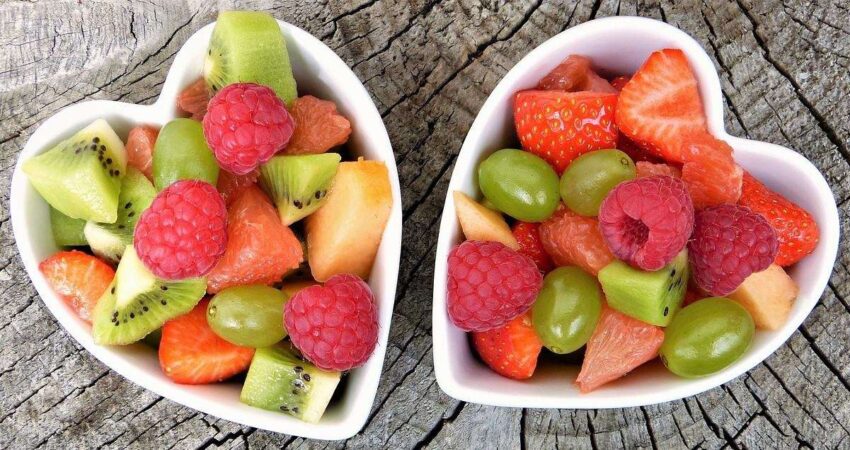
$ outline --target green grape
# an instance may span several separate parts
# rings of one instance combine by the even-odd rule
[[[595,278],[577,267],[567,266],[555,269],[545,277],[542,288],[532,308],[532,320],[534,328],[544,345],[554,353],[564,354],[573,352],[586,344],[593,332],[601,314],[602,305],[600,289]]]
[[[713,374],[727,367],[739,359],[748,348],[753,338],[755,329],[752,317],[741,305],[729,299],[721,297],[711,297],[696,302],[680,310],[673,318],[665,332],[665,338],[659,353],[663,362],[671,372],[683,377],[692,378]]]
[[[550,217],[559,203],[558,178],[554,170],[546,161],[528,152],[512,149],[503,149],[493,153],[478,166],[479,185],[484,196],[501,211],[510,216],[526,222],[540,222]]]
[[[596,216],[602,202],[612,188],[621,182],[634,179],[636,175],[635,164],[629,156],[621,151],[613,149],[611,150],[600,150],[587,153],[575,159],[567,168],[560,179],[560,195],[567,206],[576,213],[585,216]]]
[[[213,154],[206,143],[201,123],[192,119],[178,118],[167,123],[161,130],[156,141],[152,161],[152,171],[154,184],[157,190],[162,190],[178,180],[195,179],[206,181],[213,185],[218,181],[219,167]]]
[[[287,334],[283,324],[284,306],[288,298],[284,293],[271,287],[263,285],[245,285],[226,288],[214,296],[207,307],[207,321],[214,332],[224,339],[234,344],[256,348],[270,346],[282,340]]]

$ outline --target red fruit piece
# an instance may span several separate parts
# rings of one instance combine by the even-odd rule
[[[340,274],[329,278],[323,286],[312,286],[302,289],[286,304],[284,316],[286,328],[293,343],[309,361],[318,367],[326,370],[345,371],[363,365],[372,354],[376,346],[378,337],[378,315],[374,297],[368,285],[356,275]]]
[[[159,193],[148,208],[142,214],[136,226],[134,234],[134,247],[145,266],[161,279],[179,279],[202,276],[208,273],[224,253],[227,243],[227,211],[222,197],[211,184],[197,180],[181,180],[171,185]]]
[[[282,223],[276,210],[261,190],[255,186],[249,186],[236,196],[229,206],[227,216],[227,246],[222,257],[207,276],[208,292],[215,293],[227,287],[246,284],[270,284],[280,281],[288,271],[297,268],[303,260],[303,249],[298,239],[290,229]]]
[[[211,93],[207,86],[203,77],[201,77],[193,83],[180,92],[177,99],[177,106],[180,111],[189,115],[193,120],[203,121],[205,115],[207,111],[208,103],[211,97]]]
[[[653,176],[663,175],[681,179],[682,174],[680,169],[674,166],[663,163],[653,163],[645,161],[638,161],[636,164],[636,178],[645,178]]]
[[[775,260],[778,249],[778,241],[775,231],[764,217],[743,206],[727,204],[708,208],[698,212],[695,217],[693,236],[688,244],[689,256],[693,270],[693,278],[698,287],[714,296],[724,296],[735,290],[750,274],[764,270]]]
[[[295,130],[283,153],[288,154],[314,154],[326,152],[334,147],[345,144],[351,133],[351,124],[347,118],[338,113],[336,106],[333,102],[319,99],[309,95],[297,98],[293,103],[290,110],[296,125]]]
[[[235,345],[216,335],[207,323],[206,312],[209,301],[204,299],[191,312],[166,322],[162,328],[158,353],[160,365],[163,371],[172,381],[182,384],[203,384],[220,382],[244,371],[249,367],[254,354],[254,349]]]
[[[91,317],[97,302],[110,284],[115,274],[114,269],[96,257],[76,250],[59,252],[46,259],[39,264],[39,269],[52,289],[64,302],[70,306],[79,317],[87,322],[91,322]]]
[[[259,169],[256,169],[243,175],[236,175],[223,170],[220,171],[217,182],[217,188],[221,194],[228,207],[235,197],[243,191],[248,188],[255,185],[259,177],[260,173]]]
[[[622,91],[623,87],[630,81],[631,77],[626,75],[622,76],[618,76],[610,81],[611,86],[618,91]]]
[[[643,149],[621,133],[619,133],[617,141],[616,148],[624,152],[635,162],[645,161],[652,162],[658,162],[662,161],[661,159]]]
[[[622,377],[637,367],[655,358],[664,339],[664,332],[661,327],[650,325],[628,316],[606,306],[588,343],[580,372],[575,382],[582,393],[590,392],[607,383]]]
[[[514,105],[514,118],[518,137],[524,149],[541,157],[553,165],[559,175],[573,159],[584,153],[595,150],[613,148],[617,138],[617,129],[614,123],[614,110],[617,100],[616,94],[609,93],[544,91],[522,91],[516,94]]]
[[[465,331],[485,331],[500,327],[527,311],[533,303],[541,287],[543,278],[537,267],[530,258],[513,250],[498,242],[482,241],[465,241],[451,251],[448,257],[447,310],[451,321],[459,328]]]
[[[779,250],[774,262],[781,266],[790,266],[815,250],[819,240],[819,227],[809,212],[777,193],[772,191],[748,173],[743,174],[742,194],[738,203],[765,217],[776,232],[779,244]]]
[[[147,125],[143,125],[132,128],[129,132],[126,145],[127,159],[127,164],[139,170],[150,180],[152,180],[152,157],[155,143],[160,129]]]
[[[540,236],[543,247],[557,266],[575,265],[589,273],[596,276],[600,270],[615,259],[604,241],[599,230],[598,223],[595,218],[581,216],[573,212],[568,208],[561,206],[554,214],[540,225]]]
[[[552,90],[569,92],[588,91],[611,93],[617,92],[608,81],[598,76],[591,68],[591,61],[586,57],[578,55],[570,55],[538,82],[537,90]]]
[[[692,134],[706,132],[706,122],[696,79],[684,53],[677,49],[666,49],[652,53],[621,91],[616,108],[616,124],[622,133],[646,150],[670,162],[684,162],[679,144],[680,140]]]
[[[531,378],[536,368],[538,357],[542,349],[542,344],[533,327],[530,313],[526,312],[512,320],[502,327],[486,331],[472,333],[472,342],[481,359],[495,372],[506,377],[519,380]]]
[[[518,242],[520,247],[518,251],[532,259],[540,271],[545,273],[553,269],[554,265],[551,259],[544,249],[540,239],[539,230],[540,223],[530,223],[518,221],[512,228],[513,235]]]
[[[296,125],[281,99],[268,87],[250,83],[236,83],[227,86],[216,94],[209,103],[208,111],[203,120],[204,135],[221,168],[238,175],[246,174],[267,161],[276,153],[288,144]]]
[[[737,202],[741,194],[743,171],[735,162],[732,155],[733,150],[726,142],[719,140],[708,134],[693,135],[681,144],[683,159],[685,163],[682,167],[682,179],[687,187],[695,207],[699,209],[720,204]]]
[[[660,269],[667,264],[684,248],[693,229],[694,219],[694,208],[684,184],[680,179],[667,176],[645,177],[621,183],[611,190],[601,205],[598,218],[602,235],[612,252],[617,258],[643,270],[654,271]]]

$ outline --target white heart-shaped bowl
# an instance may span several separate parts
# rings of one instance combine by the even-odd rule
[[[737,161],[765,183],[810,211],[820,227],[821,239],[815,252],[793,267],[790,273],[800,287],[800,294],[784,327],[774,332],[758,331],[750,348],[742,358],[721,372],[700,379],[683,379],[671,374],[658,362],[643,366],[628,376],[588,394],[580,394],[574,383],[579,367],[543,361],[531,380],[515,381],[499,376],[475,358],[465,333],[450,323],[446,310],[447,255],[463,238],[455,213],[452,196],[448,195],[444,206],[436,257],[433,310],[433,347],[435,370],[439,385],[448,395],[464,401],[501,406],[547,408],[609,408],[647,405],[691,396],[720,385],[740,375],[768,357],[796,330],[817,302],[826,285],[836,257],[839,234],[837,209],[830,188],[818,170],[804,157],[781,146],[731,137],[724,131],[722,95],[718,77],[712,62],[701,46],[687,34],[668,24],[650,19],[627,17],[613,17],[591,21],[572,28],[550,39],[532,51],[507,73],[486,101],[472,125],[459,154],[448,189],[449,193],[458,189],[476,197],[479,190],[475,176],[477,164],[496,149],[516,146],[512,110],[512,99],[515,92],[535,86],[539,79],[571,53],[589,56],[599,70],[612,74],[632,74],[653,51],[664,48],[680,48],[686,53],[697,76],[711,132],[734,147]]]
[[[380,337],[377,348],[366,364],[347,375],[344,384],[318,424],[304,423],[287,415],[250,407],[239,402],[239,383],[228,383],[200,386],[189,386],[172,383],[161,371],[155,351],[141,344],[122,347],[94,345],[88,324],[78,318],[68,306],[56,296],[38,269],[38,263],[58,250],[52,239],[47,205],[32,187],[21,170],[21,162],[45,150],[98,118],[105,118],[123,139],[136,124],[162,125],[177,116],[175,101],[180,90],[202,75],[204,57],[214,24],[203,27],[188,39],[176,56],[157,102],[147,106],[105,101],[90,101],[69,106],[47,120],[34,132],[22,151],[13,175],[10,203],[15,240],[26,269],[43,301],[65,329],[85,348],[105,364],[128,379],[162,396],[203,412],[246,425],[282,433],[320,439],[344,439],[357,433],[366,421],[375,397],[384,359],[395,294],[401,246],[402,222],[400,189],[394,156],[388,135],[380,115],[365,88],[348,66],[330,49],[306,31],[285,22],[280,22],[300,93],[309,93],[335,102],[341,112],[351,121],[353,130],[348,146],[356,155],[384,162],[389,171],[394,203],[369,281],[379,304]]]

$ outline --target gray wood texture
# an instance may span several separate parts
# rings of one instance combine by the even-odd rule
[[[828,288],[805,324],[772,356],[745,375],[699,396],[650,407],[592,411],[503,409],[459,402],[443,394],[435,382],[432,362],[430,312],[434,255],[438,222],[453,162],[474,116],[495,84],[527,51],[563,29],[594,18],[620,14],[654,17],[676,25],[702,42],[718,68],[725,96],[727,127],[732,134],[776,142],[801,151],[827,176],[840,209],[843,234],[850,232],[847,217],[850,194],[850,8],[846,1],[765,0],[643,1],[598,0],[581,2],[432,0],[204,1],[80,1],[44,2],[0,1],[0,308],[0,448],[84,448],[102,446],[114,448],[530,448],[850,448],[850,277],[848,245],[844,240]],[[9,217],[9,185],[17,154],[35,127],[62,107],[89,98],[151,104],[155,100],[174,55],[189,35],[214,19],[218,8],[260,9],[305,28],[331,46],[364,81],[385,120],[394,145],[402,183],[405,235],[421,237],[404,241],[397,301],[381,385],[367,424],[359,435],[344,442],[320,442],[260,431],[204,415],[154,395],[115,374],[83,350],[58,325],[37,296],[16,253]]]

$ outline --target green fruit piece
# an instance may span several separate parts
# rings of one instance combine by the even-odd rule
[[[268,410],[284,412],[306,422],[315,423],[320,420],[340,380],[340,373],[321,370],[298,357],[285,345],[280,345],[257,349],[250,366],[239,399],[248,405]]]
[[[336,152],[310,155],[284,156],[274,157],[261,167],[261,182],[265,190],[273,200],[276,205],[283,223],[288,226],[313,213],[323,205],[332,186],[341,158]]]
[[[563,174],[560,181],[560,195],[567,206],[576,213],[585,216],[597,216],[600,205],[610,190],[619,183],[636,178],[636,170],[634,162],[628,155],[621,151],[613,149],[611,150],[599,150],[584,154],[572,161]]]
[[[755,330],[754,322],[747,310],[737,303],[724,297],[713,297],[696,301],[679,311],[665,331],[665,339],[659,351],[662,361],[670,371],[682,377],[693,378],[713,374],[727,367],[739,359],[750,346]]]
[[[283,339],[287,334],[283,324],[284,305],[288,299],[284,293],[277,289],[263,285],[242,285],[224,289],[213,297],[207,308],[207,321],[214,332],[224,339],[236,345],[259,348],[272,345]]]
[[[125,250],[114,279],[107,290],[98,301],[93,315],[92,330],[95,343],[103,345],[124,345],[138,341],[159,328],[168,320],[188,312],[202,299],[206,289],[206,278],[195,278],[173,281],[159,279],[144,266],[132,246],[128,246]]]
[[[207,145],[201,123],[195,120],[184,118],[177,118],[167,123],[160,131],[156,140],[152,162],[153,179],[155,188],[160,191],[179,180],[192,179],[203,180],[215,186],[217,182],[219,171],[219,167],[213,154]]]
[[[83,246],[88,244],[84,235],[83,231],[86,221],[69,217],[60,212],[54,208],[50,206],[50,219],[52,232],[56,245],[65,247],[76,246]]]
[[[93,252],[97,255],[112,262],[119,262],[126,247],[133,244],[133,235],[136,224],[143,211],[148,208],[156,195],[156,190],[149,180],[139,171],[132,167],[128,167],[127,174],[123,177],[116,222],[108,224],[89,221],[85,224],[84,231],[85,237]]]
[[[160,344],[162,332],[161,328],[158,328],[150,333],[142,339],[143,343],[155,349],[158,349]]]
[[[683,249],[668,265],[657,271],[649,272],[636,269],[621,261],[615,260],[599,271],[598,276],[609,306],[629,316],[647,323],[659,326],[667,326],[680,307],[686,293],[689,276],[688,251]]]
[[[110,223],[116,220],[121,179],[125,173],[127,157],[123,143],[105,120],[99,119],[49,150],[24,162],[22,168],[31,183],[48,204],[62,213],[72,218]]]
[[[585,345],[591,336],[601,315],[602,303],[600,290],[595,278],[577,267],[567,266],[555,269],[544,278],[543,286],[532,308],[532,320],[534,328],[544,345],[554,353],[565,354],[573,352]]]
[[[504,149],[495,152],[482,162],[478,167],[479,186],[486,199],[507,215],[526,222],[540,222],[548,218],[555,210],[560,199],[558,188],[558,177],[553,168],[544,160],[528,152],[512,149]]]
[[[277,21],[270,15],[262,12],[246,11],[224,11],[219,14],[210,42],[204,68],[204,75],[207,85],[215,92],[229,84],[239,82],[250,82],[271,87],[288,106],[297,96],[296,82],[291,68],[285,41]]]

